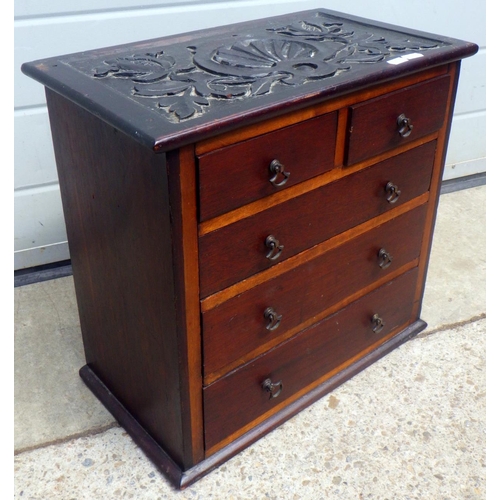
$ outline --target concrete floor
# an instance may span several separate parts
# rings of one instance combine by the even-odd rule
[[[486,359],[485,185],[442,195],[440,204],[422,315],[429,325],[425,331],[349,381],[183,492],[176,493],[79,379],[78,370],[84,363],[72,277],[68,277],[15,288],[15,499],[95,500],[116,498],[139,499],[333,499],[486,499],[486,434]]]

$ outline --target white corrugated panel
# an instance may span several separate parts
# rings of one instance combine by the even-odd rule
[[[76,2],[72,0],[49,0],[42,2],[31,0],[16,0],[14,29],[15,135],[15,269],[36,266],[69,258],[44,94],[43,86],[22,74],[19,69],[23,62],[54,56],[164,36],[182,32],[298,11],[317,8],[317,1],[213,1],[208,3],[195,0],[149,0],[142,4],[134,0],[119,0]],[[485,6],[469,2],[457,9],[454,0],[410,2],[392,1],[383,3],[365,0],[355,3],[323,2],[322,7],[378,20],[475,42],[482,47],[480,53],[473,58],[464,61],[456,107],[445,178],[457,177],[485,171]]]

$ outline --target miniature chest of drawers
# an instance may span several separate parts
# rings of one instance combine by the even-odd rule
[[[26,63],[22,71],[45,85],[87,363],[80,372],[84,381],[153,461],[177,487],[185,487],[427,326],[419,317],[461,59],[478,51],[474,44],[382,24],[326,10],[304,12],[171,37]]]

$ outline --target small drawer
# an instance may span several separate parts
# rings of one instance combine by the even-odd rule
[[[357,291],[419,257],[420,250],[427,209],[427,203],[383,224],[271,280],[265,282],[230,299],[219,306],[202,314],[204,376],[220,371],[226,366],[237,361],[249,353],[269,343],[275,343],[279,337],[285,337],[288,330],[296,327]]]
[[[436,143],[432,141],[413,149],[280,204],[204,235],[199,238],[200,264],[200,294],[204,297],[244,279],[283,260],[387,211],[394,207],[426,192],[429,188]]]
[[[345,165],[350,165],[384,152],[400,145],[405,142],[414,140],[436,131],[442,126],[446,110],[450,79],[449,75],[444,76],[384,95],[350,107],[350,116],[348,128]]]
[[[200,221],[209,219],[276,192],[330,170],[333,166],[335,149],[337,122],[337,112],[324,115],[205,154],[198,158],[199,179]]]
[[[289,398],[316,381],[388,335],[396,333],[410,321],[418,272],[415,268],[299,334],[263,355],[205,388],[203,392],[204,397],[205,445],[209,449],[246,426],[252,427],[252,422]]]

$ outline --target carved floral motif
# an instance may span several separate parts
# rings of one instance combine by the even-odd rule
[[[406,35],[393,31],[383,31],[392,35],[390,40],[379,34],[368,32],[366,26],[356,23],[346,24],[327,14],[318,13],[314,20],[304,20],[282,27],[266,29],[266,36],[250,37],[236,35],[228,42],[214,46],[207,43],[185,47],[183,51],[167,54],[163,50],[155,53],[136,54],[104,61],[93,73],[94,78],[113,78],[133,81],[132,95],[154,101],[154,105],[165,110],[174,122],[201,116],[215,101],[243,99],[265,95],[290,86],[304,85],[311,82],[334,77],[352,69],[354,65],[378,63],[400,53],[427,50],[440,46],[438,42],[422,38],[409,39]]]
[[[149,83],[161,80],[167,77],[170,69],[175,63],[174,57],[164,56],[163,50],[155,54],[149,53],[142,55],[133,55],[129,57],[123,57],[105,61],[101,67],[95,69],[94,76],[99,78],[108,76],[112,76],[120,78],[128,78],[135,82],[144,83]]]

